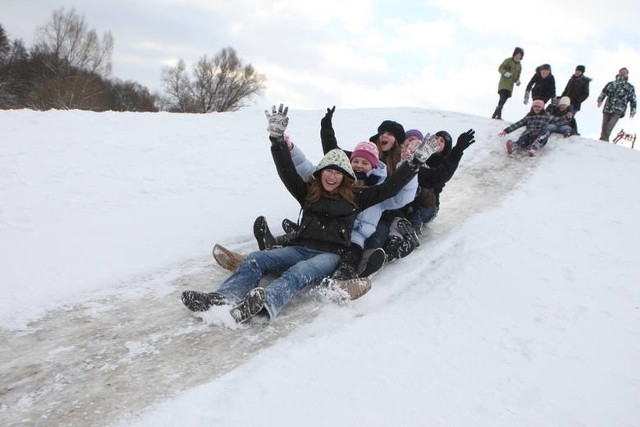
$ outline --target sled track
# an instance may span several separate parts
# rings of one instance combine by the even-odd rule
[[[0,330],[0,339],[3,343],[0,353],[0,426],[64,425],[69,426],[101,426],[125,422],[148,406],[197,385],[209,382],[242,364],[258,351],[268,347],[300,325],[312,321],[324,304],[313,303],[314,297],[308,291],[295,299],[275,322],[237,330],[206,325],[187,311],[180,302],[180,293],[187,289],[210,290],[228,275],[208,257],[175,268],[187,272],[167,280],[162,290],[144,292],[137,298],[112,295],[61,308],[28,325],[28,329],[20,332]],[[443,194],[443,206],[438,218],[430,226],[429,236],[434,239],[445,235],[473,215],[497,205],[540,162],[524,157],[507,157],[502,150],[497,149],[484,157],[490,161],[464,163]],[[125,284],[128,288],[147,287],[144,277]],[[245,242],[234,247],[244,251],[254,249],[254,242]]]

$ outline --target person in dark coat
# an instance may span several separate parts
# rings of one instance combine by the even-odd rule
[[[566,85],[562,95],[567,97],[571,100],[571,104],[573,108],[573,117],[570,124],[573,130],[573,134],[579,135],[575,116],[581,108],[581,104],[589,97],[589,84],[592,79],[584,75],[585,69],[585,65],[578,65],[575,70],[574,74],[570,78]]]
[[[566,96],[570,98],[574,113],[574,114],[580,111],[581,105],[589,96],[589,84],[592,79],[584,75],[585,69],[585,65],[578,65],[575,70],[574,74],[569,79],[561,96]]]
[[[183,291],[182,303],[193,312],[203,312],[214,306],[225,306],[236,323],[242,323],[263,311],[271,320],[276,317],[287,303],[300,291],[310,284],[331,274],[339,263],[342,251],[350,247],[354,220],[360,211],[392,197],[414,177],[420,168],[436,150],[437,144],[422,143],[412,158],[398,167],[394,174],[381,184],[365,188],[355,188],[356,177],[347,155],[340,149],[331,150],[323,158],[313,172],[313,178],[307,183],[297,172],[283,134],[288,124],[287,109],[281,105],[277,111],[275,106],[267,115],[272,155],[278,175],[289,192],[300,203],[302,211],[299,229],[289,245],[272,250],[252,252],[243,260],[236,271],[222,283],[215,292]],[[279,274],[278,278],[265,287],[260,286],[261,279],[269,274]]]
[[[551,71],[551,66],[548,64],[544,64],[537,67],[536,71],[527,85],[524,98],[524,105],[528,104],[530,97],[534,100],[541,100],[546,104],[551,99],[556,97],[556,92],[555,79]]]

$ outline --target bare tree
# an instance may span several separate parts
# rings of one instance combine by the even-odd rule
[[[171,111],[188,112],[195,112],[194,101],[192,94],[192,86],[186,68],[186,64],[181,58],[175,67],[165,67],[162,72],[161,81],[164,89],[167,94]]]
[[[208,59],[205,54],[193,68],[193,81],[189,79],[183,59],[175,67],[163,69],[162,80],[163,86],[171,102],[173,111],[208,113],[213,112],[236,111],[244,106],[246,100],[260,93],[264,88],[265,77],[257,73],[251,65],[244,65],[233,48],[229,47],[221,50],[213,59]]]
[[[52,20],[46,25],[37,29],[34,50],[49,57],[52,61],[49,65],[53,72],[64,71],[69,67],[97,74],[103,77],[109,77],[112,68],[111,57],[113,49],[113,38],[110,32],[106,32],[101,41],[95,30],[89,30],[83,16],[79,16],[73,8],[66,14],[63,7],[53,12]]]
[[[261,93],[264,88],[265,77],[257,73],[251,65],[244,65],[233,48],[228,47],[221,50],[211,61],[207,61],[206,57],[200,60],[194,71],[195,76],[194,87],[196,91],[196,99],[203,112],[211,112],[236,111],[244,106],[246,100]]]
[[[62,7],[53,13],[51,21],[46,25],[37,29],[35,43],[31,53],[33,66],[38,72],[33,82],[33,89],[28,98],[28,104],[34,108],[46,109],[50,108],[103,110],[108,108],[107,86],[104,80],[111,72],[111,56],[113,49],[113,38],[108,31],[101,39],[94,30],[89,30],[83,16],[78,15],[74,8],[67,12]]]

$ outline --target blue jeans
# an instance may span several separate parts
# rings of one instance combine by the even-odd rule
[[[439,206],[433,206],[428,208],[419,205],[416,203],[414,204],[412,212],[406,217],[410,220],[417,232],[421,231],[422,226],[432,220],[437,215],[439,210]]]
[[[529,148],[533,143],[537,143],[539,148],[543,147],[547,142],[548,138],[548,134],[543,134],[534,136],[530,134],[522,134],[516,142],[516,145],[523,149]]]
[[[333,253],[314,250],[299,246],[289,246],[275,249],[250,253],[243,261],[235,272],[223,282],[216,292],[226,297],[235,304],[239,303],[248,291],[256,287],[264,276],[271,274],[282,274],[265,288],[267,296],[265,306],[271,319],[275,318],[290,299],[308,285],[322,278],[330,275],[336,268],[340,260],[340,255]]]
[[[568,125],[563,125],[551,124],[546,127],[546,132],[551,133],[559,133],[563,134],[570,133],[572,132],[572,128]]]

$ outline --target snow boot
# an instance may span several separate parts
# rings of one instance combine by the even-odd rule
[[[400,232],[406,241],[408,241],[413,249],[412,250],[419,246],[420,246],[420,242],[418,236],[412,223],[408,220],[403,218],[397,221],[397,227]]]
[[[355,244],[351,244],[351,246],[342,252],[340,261],[337,268],[331,276],[331,278],[338,280],[344,280],[356,278],[358,277],[358,267],[362,258],[363,250],[361,247]]]
[[[348,294],[350,300],[354,300],[359,298],[366,294],[371,288],[371,282],[369,278],[364,277],[360,278],[356,278],[345,280],[334,280],[334,286],[340,289]]]
[[[256,287],[247,292],[242,302],[231,310],[230,313],[237,323],[241,323],[245,322],[259,313],[264,307],[266,299],[266,290],[262,287]]]
[[[380,248],[373,249],[364,251],[359,268],[358,276],[362,278],[365,277],[371,277],[374,275],[383,267],[386,260],[386,255],[384,249]]]
[[[278,245],[275,237],[271,233],[267,224],[266,218],[263,216],[258,216],[254,222],[253,231],[258,244],[259,250],[270,249]]]
[[[383,248],[386,255],[386,262],[388,263],[400,258],[400,250],[403,243],[403,239],[399,237],[394,235],[390,235],[387,239]]]
[[[297,232],[299,228],[298,224],[290,220],[285,218],[282,222],[282,227],[286,234],[293,234]]]
[[[492,116],[492,119],[497,119],[501,120],[502,119],[501,116],[502,107],[501,106],[497,106]]]
[[[227,298],[220,294],[214,292],[210,293],[206,293],[197,291],[187,290],[182,293],[181,299],[184,305],[190,310],[194,312],[203,312],[215,305],[217,306],[230,304]]]
[[[230,271],[236,271],[240,264],[246,256],[238,252],[233,251],[219,244],[215,244],[212,250],[212,254],[216,262],[222,267]]]
[[[510,139],[506,141],[506,146],[507,152],[508,154],[512,154],[514,150],[514,144],[513,140]]]

